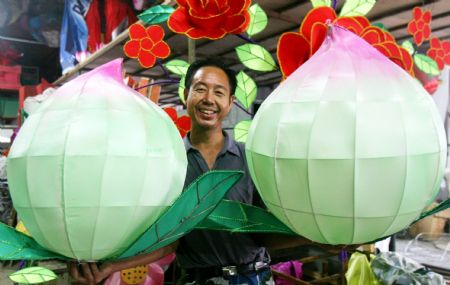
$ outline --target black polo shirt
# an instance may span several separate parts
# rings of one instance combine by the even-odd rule
[[[242,265],[268,259],[268,255],[264,247],[260,247],[255,243],[250,234],[234,233],[222,231],[194,230],[180,240],[180,244],[177,251],[177,258],[183,268],[201,268],[234,265]],[[259,200],[259,196],[251,179],[247,166],[244,145],[233,140],[224,132],[225,139],[223,147],[216,159],[213,169],[218,170],[243,170],[245,173],[239,182],[227,193],[226,198],[232,200],[254,205],[254,202]],[[187,153],[188,165],[185,183],[185,187],[199,176],[209,170],[206,162],[199,151],[194,148],[190,143],[188,134],[184,140]]]

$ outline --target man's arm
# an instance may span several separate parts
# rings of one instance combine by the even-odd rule
[[[330,253],[338,253],[343,250],[352,252],[362,245],[358,244],[342,245],[337,245],[323,244],[312,241],[304,237],[300,236],[296,236],[280,234],[253,234],[254,241],[260,245],[264,247],[272,254],[279,250],[294,248],[307,245],[316,247],[326,251]]]
[[[68,269],[71,276],[79,283],[93,285],[98,283],[107,278],[112,273],[141,265],[149,264],[158,260],[171,253],[175,252],[179,242],[175,242],[150,253],[139,255],[129,258],[114,262],[103,264],[99,266],[95,263],[83,263],[79,264],[76,262],[68,262]]]

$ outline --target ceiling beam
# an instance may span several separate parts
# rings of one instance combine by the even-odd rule
[[[409,3],[403,6],[389,10],[390,11],[384,11],[378,15],[370,16],[368,16],[368,18],[371,22],[378,21],[382,19],[392,17],[397,15],[398,14],[411,10],[415,7],[417,6],[421,6],[422,8],[427,7],[428,7],[428,5],[441,1],[439,0],[424,0],[418,3]]]
[[[440,19],[445,17],[450,16],[450,11],[449,11],[435,15],[432,16],[431,24],[432,22],[433,24],[433,20],[435,20]],[[408,21],[406,24],[403,24],[392,27],[387,30],[390,32],[392,32],[397,30],[406,29],[409,23]],[[449,22],[450,24],[450,19]]]

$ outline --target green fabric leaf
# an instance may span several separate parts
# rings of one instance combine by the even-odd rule
[[[236,51],[239,58],[242,63],[247,67],[254,70],[261,71],[271,71],[277,69],[277,68],[273,59],[269,52],[263,47],[259,45],[253,44],[246,44],[236,47]]]
[[[13,273],[9,275],[9,277],[12,281],[16,283],[29,284],[34,284],[46,282],[53,280],[57,278],[57,275],[52,271],[48,269],[41,267],[28,267]]]
[[[244,233],[277,233],[295,235],[297,235],[272,214],[266,210],[258,207],[228,200],[222,200],[215,210],[204,220],[196,226],[196,229],[221,230]]]
[[[144,232],[140,238],[123,253],[118,258],[127,258],[142,253],[149,253],[173,242],[189,232],[212,212],[223,197],[235,184],[243,175],[242,171],[217,170],[208,172],[195,180],[182,194],[174,203],[148,230]]]
[[[375,26],[385,31],[387,31],[387,30],[383,23],[377,22],[379,23],[373,23],[372,26]]]
[[[372,9],[376,2],[376,0],[347,0],[344,5],[340,13],[340,16],[363,16],[365,15]]]
[[[411,41],[407,40],[406,40],[402,42],[401,46],[407,50],[411,55],[413,54],[415,50],[413,45]]]
[[[61,259],[65,260],[67,258],[58,254],[54,253],[43,248],[32,238],[22,233],[17,231],[13,228],[6,225],[0,222],[0,260],[38,260],[57,259]]]
[[[236,124],[234,128],[234,136],[235,140],[241,142],[245,143],[247,139],[248,132],[251,124],[251,120],[243,120]]]
[[[425,212],[421,214],[419,218],[412,223],[414,223],[420,220],[429,216],[445,210],[449,208],[450,208],[450,198],[448,198],[448,199],[442,202],[432,209]]]
[[[238,101],[247,109],[248,109],[256,98],[257,94],[257,88],[256,84],[245,72],[241,71],[240,71],[236,77],[237,79],[237,85],[235,93],[235,95]]]
[[[248,9],[250,16],[250,21],[248,27],[246,31],[249,36],[251,36],[260,32],[264,30],[266,27],[268,23],[268,18],[266,14],[262,8],[258,4],[254,4]]]
[[[331,0],[311,0],[312,5],[314,8],[322,6],[326,6],[331,7]]]
[[[180,98],[184,105],[185,104],[186,104],[184,96],[185,84],[185,76],[183,76],[180,78],[178,90],[178,94]]]
[[[189,65],[189,63],[183,60],[176,59],[172,60],[171,60],[163,65],[172,72],[178,75],[185,75],[188,69]]]
[[[164,22],[167,20],[174,10],[174,8],[170,6],[166,5],[158,5],[150,8],[138,15],[138,18],[145,23],[150,25],[152,24],[156,24]]]
[[[437,63],[431,58],[425,55],[421,54],[415,54],[414,57],[414,61],[416,66],[422,71],[427,74],[432,75],[439,75],[440,73]]]

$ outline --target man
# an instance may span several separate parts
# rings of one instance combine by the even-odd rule
[[[245,175],[228,193],[226,198],[232,200],[250,204],[254,203],[258,197],[247,168],[244,145],[233,141],[222,129],[222,121],[228,114],[233,104],[235,91],[237,83],[235,73],[219,62],[210,60],[205,60],[192,63],[187,71],[186,78],[185,94],[187,106],[187,111],[192,121],[192,128],[184,140],[188,159],[188,166],[185,185],[189,184],[199,176],[210,170],[218,169],[243,170]],[[183,268],[187,269],[188,281],[200,284],[206,284],[208,280],[221,284],[249,284],[264,284],[271,279],[269,264],[270,260],[265,248],[257,244],[251,235],[217,231],[195,230],[180,240],[177,252],[177,260]]]
[[[243,144],[238,143],[231,139],[222,129],[222,122],[232,108],[236,86],[236,80],[235,73],[219,62],[210,60],[203,60],[191,63],[185,78],[185,94],[187,111],[192,121],[192,128],[184,140],[187,152],[188,164],[185,185],[189,184],[199,176],[207,171],[215,169],[244,170],[244,177],[226,194],[228,199],[250,204],[257,203],[259,197],[251,180],[247,167]],[[86,263],[79,265],[72,262],[69,266],[71,275],[78,281],[85,284],[96,284],[113,272],[128,268],[150,263],[159,259],[172,252],[177,248],[177,257],[180,264],[187,272],[187,281],[196,284],[272,284],[272,280],[269,266],[269,256],[265,248],[259,245],[251,235],[215,231],[195,230],[179,241],[151,253],[138,256],[125,260],[113,263],[105,264],[99,267],[94,263]],[[305,244],[305,239],[294,238],[294,245]],[[274,239],[269,238],[265,239],[273,244]]]

